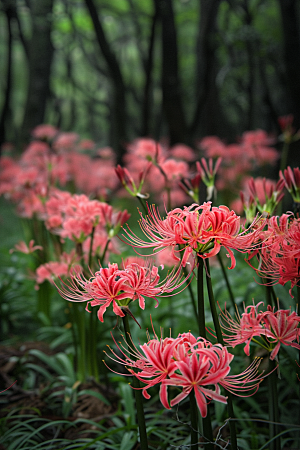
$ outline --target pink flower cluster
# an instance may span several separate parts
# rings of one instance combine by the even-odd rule
[[[238,213],[242,213],[243,209],[245,212],[247,221],[251,222],[257,213],[266,214],[273,214],[278,204],[280,203],[284,196],[284,190],[285,184],[283,179],[276,181],[270,179],[259,177],[255,178],[251,177],[245,179],[243,185],[243,189],[240,193],[240,200],[238,199],[231,203],[231,205]]]
[[[171,294],[174,290],[179,288],[186,280],[182,277],[180,269],[173,269],[162,282],[160,278],[157,267],[147,263],[143,266],[134,262],[125,264],[123,269],[120,269],[116,263],[112,264],[108,263],[108,268],[101,268],[90,279],[86,279],[83,274],[78,271],[72,274],[69,284],[64,284],[59,290],[61,296],[70,301],[87,302],[86,310],[88,311],[89,304],[92,306],[100,306],[98,313],[98,317],[101,322],[104,321],[103,316],[107,308],[112,304],[114,313],[118,316],[122,317],[126,316],[124,312],[129,303],[133,301],[138,300],[140,308],[145,309],[145,297],[151,298],[155,300],[158,307],[158,301],[157,297],[167,294]]]
[[[99,249],[103,249],[107,241],[117,234],[121,226],[129,219],[130,215],[127,210],[121,211],[115,211],[113,207],[104,202],[96,200],[90,200],[85,194],[77,195],[73,195],[66,191],[54,190],[52,194],[45,204],[45,212],[43,216],[46,226],[52,233],[57,234],[63,238],[68,238],[78,243],[84,242],[84,246],[88,246],[90,242],[85,240],[93,233],[93,252],[99,255]]]
[[[204,152],[206,158],[215,158],[222,157],[222,165],[220,169],[217,184],[217,189],[227,189],[237,191],[238,187],[242,188],[242,183],[245,177],[253,170],[268,164],[274,165],[277,161],[279,157],[279,152],[269,145],[274,144],[274,139],[270,138],[264,130],[246,131],[242,136],[239,143],[227,145],[216,136],[209,136],[202,139],[199,144],[200,149]]]
[[[231,317],[227,310],[221,313],[221,325],[224,330],[224,341],[230,346],[234,347],[237,345],[244,343],[246,344],[244,350],[247,355],[250,356],[250,343],[252,340],[260,345],[270,351],[270,359],[274,361],[282,344],[300,349],[299,341],[300,333],[300,328],[298,327],[300,320],[300,316],[290,310],[284,310],[280,309],[276,311],[269,304],[266,312],[259,310],[259,306],[264,303],[261,302],[256,305],[252,305],[245,308],[245,312],[235,320]],[[256,336],[262,338],[259,342],[256,338]]]
[[[248,257],[248,261],[256,256],[258,263],[257,267],[251,265],[259,276],[263,278],[266,284],[279,284],[284,285],[288,282],[291,282],[290,294],[293,298],[292,291],[293,287],[299,284],[300,277],[299,273],[300,267],[300,220],[290,213],[279,216],[273,216],[267,220],[267,229],[261,235],[261,243],[260,247],[254,250]]]
[[[240,231],[240,217],[238,216],[226,206],[212,207],[210,201],[200,206],[196,204],[181,209],[177,208],[167,213],[166,218],[162,219],[158,211],[154,207],[148,207],[149,214],[144,218],[141,213],[140,225],[144,233],[150,241],[144,241],[136,235],[128,228],[128,230],[124,229],[127,240],[133,248],[152,248],[156,251],[161,251],[166,248],[171,248],[175,258],[179,259],[174,251],[179,250],[183,252],[182,259],[182,265],[185,266],[189,257],[193,252],[203,259],[216,255],[220,250],[222,246],[226,249],[231,260],[231,269],[235,267],[236,263],[232,249],[235,249],[241,252],[247,252],[251,251],[265,224],[265,220],[258,220],[254,222],[248,230]]]
[[[177,338],[160,338],[156,337],[139,346],[140,350],[133,345],[120,346],[115,342],[122,356],[121,357],[111,349],[113,356],[107,355],[113,360],[126,366],[127,370],[145,384],[143,394],[146,399],[151,398],[147,390],[155,385],[160,384],[160,399],[164,407],[168,409],[181,401],[194,391],[198,407],[203,418],[207,416],[207,401],[214,400],[227,404],[227,398],[221,394],[221,387],[237,395],[249,396],[256,392],[263,377],[258,372],[259,361],[255,360],[244,372],[238,375],[228,375],[231,369],[230,364],[234,358],[222,344],[212,344],[207,340],[200,337],[195,337],[190,333],[179,334]],[[169,402],[168,397],[168,386],[182,388],[181,392]]]
[[[164,192],[169,191],[171,196],[171,203],[177,205],[183,204],[188,198],[180,188],[179,183],[181,179],[190,176],[190,172],[189,163],[195,161],[197,157],[195,151],[186,145],[179,144],[171,148],[162,145],[149,138],[141,138],[135,140],[127,146],[127,153],[124,158],[125,168],[135,185],[139,185],[143,174],[147,173],[146,178],[144,175],[144,192],[151,192],[159,203],[166,202],[166,196],[160,195]]]
[[[36,270],[36,281],[37,285],[43,283],[46,279],[53,284],[55,279],[58,278],[70,276],[71,270],[80,270],[79,258],[76,254],[74,249],[70,254],[64,252],[59,256],[59,261],[50,261],[46,263],[39,266]],[[38,286],[35,287],[38,289]]]
[[[32,141],[17,161],[7,156],[0,159],[0,193],[13,201],[18,207],[18,211],[21,216],[30,218],[35,214],[44,213],[43,205],[48,196],[51,189],[58,185],[63,186],[70,182],[78,190],[87,194],[106,199],[108,194],[117,188],[118,182],[114,169],[115,161],[115,155],[111,149],[101,149],[96,153],[95,144],[86,140],[80,141],[78,135],[74,133],[60,133],[48,126],[41,126],[32,132],[36,139],[44,139]],[[96,156],[92,157],[82,152],[87,149],[92,150]]]

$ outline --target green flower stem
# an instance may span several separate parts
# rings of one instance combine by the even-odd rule
[[[105,257],[106,253],[108,249],[109,244],[111,240],[112,239],[108,238],[106,243],[105,246],[105,247],[102,254],[100,258],[100,264],[102,267]]]
[[[274,300],[274,296],[275,294],[272,286],[266,285],[266,296],[267,304],[271,306],[271,307],[276,306],[276,296],[275,299],[275,303]],[[263,280],[263,282],[266,282],[266,280]]]
[[[75,317],[76,313],[75,314],[74,306],[73,302],[69,302],[69,305],[68,303],[70,317],[71,327],[72,338],[74,347],[75,357],[75,362],[77,362],[79,357],[78,352],[79,345],[78,344],[78,338],[75,327],[76,321]]]
[[[198,448],[199,437],[198,436],[198,410],[195,398],[195,394],[193,389],[189,395],[190,403],[190,407],[191,427],[191,447],[193,450],[197,450]]]
[[[94,238],[95,230],[95,226],[93,226],[90,238],[91,238],[90,242],[89,253],[88,262],[88,266],[91,270],[92,268],[92,254]]]
[[[140,383],[138,379],[133,375],[132,382],[132,386],[134,390],[137,414],[137,420],[139,429],[140,437],[140,450],[148,450],[148,444],[145,419],[143,404],[143,400],[142,391],[140,388]],[[129,347],[134,350],[133,345],[131,338],[130,328],[127,314],[122,318],[124,327],[125,335],[126,340]]]
[[[217,255],[221,268],[226,284],[230,299],[232,305],[234,309],[235,312],[237,309],[233,293],[231,287],[228,277],[227,273],[222,257],[220,253]]]
[[[49,259],[49,234],[42,221],[39,220],[34,216],[31,222],[32,228],[31,236],[44,248],[40,253],[40,264],[48,263]],[[37,310],[46,316],[48,320],[51,320],[51,291],[52,289],[48,281],[41,284],[37,293]]]
[[[191,301],[195,316],[196,317],[198,316],[197,311],[195,295],[194,294],[191,283],[188,279],[186,282],[190,297]],[[188,275],[187,268],[185,267],[183,267],[184,276],[187,277]]]
[[[146,215],[148,215],[148,212],[145,202],[141,197],[137,195],[138,196],[136,196],[142,207]]]
[[[209,299],[211,310],[212,315],[215,329],[218,343],[224,346],[224,342],[222,333],[216,308],[216,306],[212,287],[212,283],[210,273],[209,262],[207,258],[206,263],[206,279]],[[237,439],[235,423],[233,421],[229,421],[230,432],[231,442],[231,446],[232,450],[237,450]],[[227,410],[229,418],[234,418],[233,401],[231,392],[225,390],[227,395]]]
[[[199,336],[206,338],[205,316],[205,309],[204,294],[203,273],[204,266],[203,259],[198,256],[197,257],[198,269],[197,278],[197,282],[198,304],[198,320]]]
[[[98,362],[97,353],[97,315],[96,311],[93,307],[90,316],[90,326],[88,332],[88,340],[87,345],[92,347],[91,348],[90,356],[91,358],[91,373],[96,381],[98,382],[99,380]]]
[[[282,151],[281,153],[281,157],[280,170],[283,171],[285,170],[287,166],[287,162],[289,150],[289,143],[285,141],[283,145]]]
[[[84,381],[86,374],[86,348],[85,317],[85,313],[82,309],[82,305],[79,303],[74,303],[74,316],[77,329],[77,334],[79,345],[78,352],[77,369],[78,377],[80,381]]]
[[[273,303],[275,307],[278,305],[278,301],[277,301],[278,299],[275,292],[274,287],[275,286],[270,285],[272,286],[268,286],[270,287],[271,294],[272,300],[273,298]]]
[[[197,281],[198,305],[198,318],[199,336],[206,338],[205,315],[204,291],[203,276],[203,270],[204,266],[203,259],[198,256],[197,257],[198,268]],[[208,408],[207,412],[207,416],[202,420],[203,428],[203,435],[207,441],[205,448],[207,450],[213,450],[214,446],[213,441],[213,437],[211,420]],[[193,439],[193,436],[190,437]]]
[[[38,313],[41,313],[46,316],[47,319],[50,320],[51,310],[51,291],[52,287],[48,281],[45,281],[39,285],[39,288],[37,292],[37,309]]]
[[[269,372],[273,372],[268,376],[269,401],[269,417],[271,422],[279,422],[278,396],[277,389],[277,370],[274,368],[277,366],[277,362],[274,360],[269,360]],[[274,438],[279,432],[278,427],[275,423],[270,423],[269,427],[270,435],[270,439]],[[273,440],[270,444],[270,450],[281,450],[280,436],[279,438]]]

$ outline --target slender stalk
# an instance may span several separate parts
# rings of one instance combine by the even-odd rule
[[[267,304],[271,306],[271,307],[276,306],[276,297],[272,286],[266,285],[266,296]],[[265,281],[264,279],[263,281]]]
[[[193,389],[189,395],[190,403],[191,428],[191,448],[197,450],[198,448],[198,444],[199,440],[198,435],[198,411],[196,403],[194,390]]]
[[[90,242],[89,252],[88,265],[91,270],[92,262],[92,254],[94,238],[95,230],[95,226],[94,226],[91,233]]]
[[[137,198],[139,201],[146,215],[148,215],[148,211],[145,203],[141,197],[139,196],[137,196]]]
[[[108,249],[109,244],[111,239],[108,238],[106,243],[102,254],[100,258],[100,263],[102,267],[104,260],[106,253]]]
[[[232,305],[234,309],[235,312],[237,309],[233,293],[231,287],[228,277],[227,273],[222,257],[220,253],[217,255],[221,268],[226,284],[230,299]]]
[[[287,162],[289,150],[289,144],[288,142],[284,142],[283,147],[281,154],[280,170],[283,171],[287,166]]]
[[[275,424],[279,422],[278,395],[277,390],[277,371],[273,369],[277,366],[276,361],[269,360],[269,372],[273,372],[268,376],[269,401],[269,417],[271,421],[269,425],[270,439],[274,438],[274,436],[278,435],[279,431],[277,424]],[[270,450],[281,450],[280,436],[270,442]],[[276,423],[271,423],[275,421]]]
[[[198,305],[198,320],[199,336],[206,338],[205,316],[204,290],[203,279],[203,270],[204,266],[203,259],[198,256],[197,257],[198,268],[197,279],[197,283]]]
[[[197,311],[196,301],[194,293],[192,288],[191,281],[190,283],[188,279],[186,282],[190,297],[191,301],[195,316],[196,317],[198,316]],[[184,276],[187,277],[188,275],[188,273],[186,267],[183,267]]]
[[[72,338],[74,347],[75,357],[75,366],[77,365],[78,359],[79,358],[78,351],[79,346],[78,343],[78,335],[76,334],[75,325],[76,322],[74,309],[72,301],[68,303],[70,317],[71,327]]]
[[[97,382],[99,381],[98,359],[97,356],[97,318],[96,310],[92,309],[90,316],[90,328],[88,331],[88,343],[87,341],[88,346],[91,346],[91,350],[90,354],[91,358],[91,373]]]
[[[81,309],[82,305],[74,302],[73,306],[75,322],[76,323],[78,340],[79,346],[78,350],[78,354],[77,367],[78,377],[80,381],[84,381],[86,374],[86,345],[85,322],[85,312]]]
[[[140,437],[140,450],[148,450],[148,444],[146,428],[145,417],[144,413],[142,392],[140,388],[140,383],[138,379],[133,375],[132,381],[132,385],[134,389],[135,398],[137,414],[137,420],[139,429]],[[130,336],[130,328],[127,314],[122,318],[124,327],[125,335],[128,346],[134,350],[133,347]]]
[[[197,283],[198,305],[198,319],[199,335],[204,338],[206,338],[205,315],[204,291],[203,276],[203,270],[204,266],[203,259],[197,256],[198,270]],[[203,429],[203,435],[207,441],[205,448],[207,450],[213,450],[214,446],[213,441],[213,436],[212,429],[211,420],[209,412],[209,409],[207,409],[207,416],[202,419]],[[193,439],[193,436],[190,437]]]
[[[277,303],[278,305],[278,301],[277,301],[278,299],[275,292],[274,288],[275,287],[271,285],[270,287],[269,285],[271,293],[271,298],[273,299],[273,303],[275,306],[275,308]]]
[[[217,340],[220,344],[224,345],[224,343],[221,329],[215,303],[210,272],[209,262],[207,258],[206,263],[206,279],[209,299],[211,311],[217,338]],[[231,444],[232,450],[237,450],[237,439],[235,423],[233,421],[229,421]],[[228,396],[227,403],[227,410],[229,418],[234,418],[234,413],[232,396],[231,392],[226,390],[227,398]]]

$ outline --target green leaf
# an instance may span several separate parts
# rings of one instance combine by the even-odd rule
[[[78,394],[78,396],[85,395],[90,395],[94,397],[95,397],[101,401],[105,404],[109,406],[112,404],[100,393],[92,390],[87,389],[85,390],[81,390]]]

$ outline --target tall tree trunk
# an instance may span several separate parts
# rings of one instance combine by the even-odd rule
[[[150,111],[151,107],[151,83],[152,79],[153,59],[154,49],[155,33],[157,26],[157,14],[156,11],[152,19],[151,32],[149,40],[148,53],[147,58],[144,65],[145,73],[145,81],[143,97],[142,116],[142,135],[146,136],[150,134],[150,121],[151,115]]]
[[[297,0],[279,0],[280,5],[284,40],[284,54],[286,69],[286,75],[288,83],[288,92],[290,99],[290,106],[291,110],[286,112],[292,112],[294,116],[294,124],[298,129],[300,126],[300,35],[298,11],[299,1]]]
[[[163,108],[165,119],[167,123],[170,141],[170,146],[180,142],[186,142],[187,134],[186,122],[183,108],[178,68],[177,34],[174,19],[173,5],[172,0],[154,0],[157,14],[161,21],[162,31],[162,84]]]
[[[53,0],[31,0],[32,26],[32,34],[31,41],[29,45],[29,79],[27,97],[21,134],[23,142],[26,142],[29,138],[31,130],[36,126],[43,123],[45,114],[47,100],[49,96],[50,88],[49,89],[51,67],[53,52],[53,48],[51,40],[52,16]]]
[[[126,106],[125,87],[122,74],[116,57],[109,45],[107,40],[94,3],[93,0],[85,0],[86,5],[90,14],[93,23],[97,41],[107,65],[111,80],[112,86],[112,110],[111,133],[112,146],[117,153],[118,157],[118,162],[120,162],[125,150],[124,145],[127,139],[127,132],[126,123],[127,121]]]
[[[6,76],[6,87],[5,89],[3,107],[1,112],[0,123],[0,153],[1,151],[1,146],[6,140],[6,126],[10,111],[11,88],[12,86],[12,34],[11,23],[13,15],[13,9],[10,4],[5,2],[4,4],[5,12],[7,23],[7,53]]]
[[[220,101],[219,90],[216,82],[216,78],[219,68],[216,53],[216,44],[214,40],[216,29],[216,24],[218,9],[220,4],[220,0],[199,0],[200,11],[199,20],[199,30],[197,42],[197,51],[196,83],[195,92],[196,104],[193,119],[190,126],[190,133],[193,138],[210,134],[215,134],[224,137],[229,137],[233,134],[230,126],[222,110]]]

